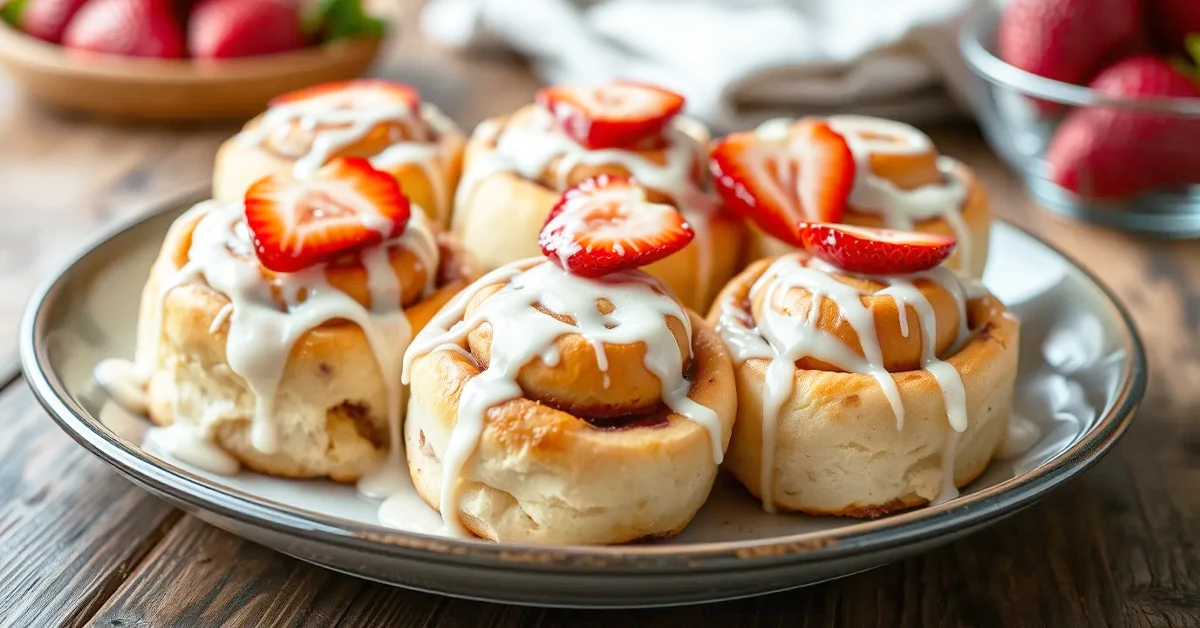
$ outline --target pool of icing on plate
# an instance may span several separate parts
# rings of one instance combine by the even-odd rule
[[[461,344],[470,332],[486,322],[493,328],[488,368],[463,384],[455,424],[443,458],[443,477],[440,491],[443,521],[449,530],[465,535],[458,513],[458,493],[463,472],[483,433],[487,409],[524,395],[516,380],[521,367],[544,355],[557,362],[556,339],[574,333],[591,342],[601,369],[606,367],[605,345],[645,344],[644,366],[660,380],[662,401],[674,412],[697,422],[709,432],[714,463],[720,464],[723,455],[721,422],[715,412],[687,397],[692,384],[684,377],[684,363],[675,338],[664,322],[668,316],[683,324],[689,348],[692,337],[690,320],[680,304],[667,295],[657,280],[639,270],[620,271],[597,280],[574,276],[546,259],[516,261],[493,271],[453,298],[415,338],[404,357],[404,383],[409,383],[414,361],[428,354],[445,350],[462,352]],[[505,284],[467,315],[467,305],[481,288],[499,283]],[[615,308],[607,314],[599,312],[596,303],[607,299]],[[534,306],[555,314],[569,316],[576,322],[569,325]]]
[[[695,233],[693,245],[697,253],[695,284],[697,294],[707,295],[710,289],[713,250],[712,220],[719,207],[719,199],[694,183],[692,171],[697,162],[706,164],[706,148],[684,130],[694,122],[678,118],[669,124],[666,131],[667,144],[663,151],[664,162],[659,164],[634,151],[622,149],[588,149],[563,132],[548,111],[537,105],[526,118],[501,125],[492,120],[480,124],[474,133],[494,148],[475,154],[466,166],[455,197],[455,216],[467,216],[464,209],[474,196],[474,191],[485,178],[500,172],[512,172],[528,180],[539,179],[553,160],[560,159],[552,174],[554,187],[560,191],[566,190],[569,174],[579,165],[600,166],[614,163],[627,169],[642,186],[669,195]]]
[[[807,356],[833,365],[844,371],[870,375],[877,381],[895,413],[898,430],[903,429],[904,409],[896,382],[884,366],[883,353],[873,316],[863,303],[861,290],[837,280],[834,275],[847,273],[814,259],[791,253],[775,260],[752,286],[749,296],[763,295],[762,319],[754,321],[742,305],[724,301],[717,329],[738,364],[752,358],[769,359],[763,395],[761,478],[763,509],[773,513],[774,460],[780,411],[793,391],[796,361]],[[968,426],[965,389],[959,372],[936,355],[936,314],[931,303],[914,283],[923,279],[937,283],[955,300],[960,322],[954,347],[960,347],[969,336],[966,302],[984,293],[981,284],[963,279],[944,266],[922,272],[903,276],[865,276],[871,280],[887,285],[874,296],[890,296],[896,301],[902,336],[908,337],[907,308],[915,310],[922,335],[921,366],[935,378],[943,395],[951,428],[942,461],[942,487],[936,502],[944,502],[959,495],[952,477],[958,437]],[[837,337],[817,326],[822,301],[828,299],[838,306],[842,318],[853,327],[862,350],[861,357]],[[776,300],[795,288],[806,290],[811,294],[811,306],[806,319],[801,321],[775,310]],[[1027,435],[1016,436],[1023,443]]]
[[[323,264],[294,273],[277,273],[274,286],[263,279],[245,222],[242,204],[206,202],[196,206],[175,222],[172,231],[197,219],[186,264],[166,278],[149,311],[151,330],[147,337],[152,346],[138,348],[139,363],[116,359],[102,360],[94,370],[95,378],[115,401],[131,411],[146,412],[145,387],[158,359],[162,330],[162,304],[171,290],[200,280],[230,300],[216,318],[227,325],[226,357],[230,369],[243,379],[256,398],[250,433],[251,446],[267,454],[278,450],[278,429],[274,419],[274,400],[291,348],[303,334],[333,319],[353,322],[363,330],[387,388],[387,417],[390,440],[390,457],[380,469],[360,480],[364,494],[378,497],[381,490],[397,490],[392,478],[402,465],[401,411],[403,402],[400,374],[403,355],[413,334],[405,313],[398,306],[402,289],[389,258],[389,249],[398,246],[409,250],[427,271],[426,296],[434,290],[440,252],[427,218],[421,211],[414,211],[403,234],[360,252],[372,307],[366,307],[327,283]],[[189,417],[176,412],[171,427],[151,430],[146,437],[159,449],[191,464],[217,473],[236,474],[239,463],[212,441],[212,429],[223,416]],[[392,230],[391,222],[381,218],[375,227],[384,233]],[[285,301],[285,309],[278,308],[276,294]]]
[[[385,123],[397,124],[420,136],[410,141],[396,142],[368,160],[374,167],[385,170],[411,163],[421,168],[433,191],[437,216],[446,217],[450,209],[448,183],[438,160],[439,150],[438,138],[458,131],[456,125],[431,103],[422,103],[416,111],[408,101],[384,97],[362,97],[356,102],[349,102],[345,93],[334,92],[300,100],[275,104],[263,113],[257,125],[239,132],[237,141],[249,146],[261,146],[270,139],[283,156],[294,159],[293,174],[298,178],[308,178],[342,150],[364,139],[372,130]],[[311,143],[303,146],[288,145],[294,124],[313,132]],[[433,129],[433,134],[425,132],[426,128]]]
[[[937,218],[944,220],[952,229],[958,241],[960,271],[969,276],[977,276],[982,269],[971,268],[973,240],[962,216],[962,207],[968,196],[968,188],[957,174],[958,162],[945,157],[938,158],[937,166],[944,179],[943,183],[926,185],[910,190],[899,189],[893,182],[874,173],[871,164],[872,155],[922,155],[935,150],[931,139],[915,128],[899,122],[866,116],[838,115],[827,118],[831,127],[845,138],[854,156],[856,171],[849,202],[857,211],[879,214],[886,228],[911,230],[917,222]],[[777,141],[788,138],[793,119],[777,118],[762,123],[754,132],[762,138]]]

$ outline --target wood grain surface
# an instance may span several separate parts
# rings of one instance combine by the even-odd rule
[[[30,289],[100,227],[208,179],[213,150],[234,128],[113,127],[51,114],[20,98],[10,83],[0,82],[0,435],[0,626],[601,626],[1125,626],[1187,628],[1200,626],[1200,295],[1200,243],[1143,240],[1055,218],[1035,208],[1012,173],[1003,167],[971,126],[929,130],[943,150],[973,166],[992,193],[997,213],[1053,242],[1102,278],[1131,309],[1149,350],[1151,381],[1139,419],[1112,453],[1091,471],[1038,504],[983,532],[922,556],[828,584],[742,601],[674,609],[606,612],[530,609],[458,600],[386,587],[314,567],[232,536],[171,508],[130,483],[76,445],[47,418],[15,371],[15,326]],[[528,72],[510,60],[459,59],[427,47],[412,27],[413,11],[404,11],[406,39],[393,48],[377,74],[414,83],[464,126],[527,101],[536,85]]]

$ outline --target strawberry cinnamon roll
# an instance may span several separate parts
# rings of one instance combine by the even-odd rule
[[[985,469],[1007,435],[1017,366],[1019,325],[1014,316],[979,284],[937,264],[954,248],[952,238],[836,225],[807,225],[804,238],[816,255],[801,251],[754,262],[723,290],[708,318],[733,354],[737,372],[738,416],[725,466],[771,511],[800,511],[812,514],[872,517],[951,498]]]
[[[219,201],[239,200],[252,183],[267,175],[286,174],[302,179],[310,176],[335,157],[360,157],[369,159],[374,167],[395,177],[410,200],[439,226],[448,227],[454,189],[460,176],[465,139],[455,124],[430,103],[422,103],[418,92],[406,85],[375,79],[360,79],[319,85],[280,96],[271,102],[269,109],[249,122],[241,132],[224,143],[218,152],[214,172],[214,198]]]
[[[328,477],[341,482],[353,481],[380,465],[389,450],[398,458],[402,399],[400,364],[409,340],[450,297],[475,277],[468,257],[432,220],[412,210],[393,179],[357,158],[338,158],[301,182],[282,175],[263,179],[251,186],[244,200],[202,202],[173,224],[145,287],[138,326],[137,366],[145,382],[145,404],[154,423],[170,427],[155,434],[156,443],[178,458],[227,474],[242,466],[281,477]]]
[[[735,215],[725,212],[719,198],[712,191],[706,165],[708,133],[699,123],[677,115],[685,103],[681,96],[656,87],[620,82],[593,87],[548,87],[539,92],[537,102],[504,117],[485,121],[476,130],[467,146],[462,180],[457,191],[452,227],[487,270],[538,253],[538,231],[564,190],[598,174],[632,178],[654,201],[670,204],[682,213],[697,235],[691,245],[645,269],[663,281],[689,308],[706,308],[721,285],[736,273],[745,228]]]
[[[632,266],[652,263],[688,244],[691,234],[672,206],[606,197],[594,183],[564,197],[542,231],[542,247],[550,259],[535,258],[509,263],[488,274],[457,296],[416,338],[405,356],[404,378],[412,387],[404,435],[411,474],[418,493],[441,514],[449,530],[498,541],[558,544],[613,544],[673,535],[684,529],[708,497],[730,434],[735,413],[733,366],[716,333],[697,315],[677,301],[659,280]],[[662,235],[653,248],[589,248],[594,237],[613,243],[625,224],[656,223]]]
[[[929,137],[913,127],[895,121],[859,116],[841,115],[827,118],[775,119],[760,125],[755,131],[733,134],[715,143],[711,161],[719,191],[731,207],[754,221],[747,247],[747,260],[776,256],[797,248],[795,225],[800,222],[833,222],[955,236],[959,247],[946,265],[968,276],[980,278],[987,258],[990,215],[986,193],[968,166],[939,154]]]

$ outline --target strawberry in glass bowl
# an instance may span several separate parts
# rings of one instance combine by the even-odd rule
[[[1171,237],[1200,237],[1200,3],[1193,0],[1014,0],[1001,10],[987,8],[972,15],[961,32],[959,46],[973,74],[972,92],[977,115],[991,146],[1022,175],[1033,197],[1049,209],[1127,231]]]

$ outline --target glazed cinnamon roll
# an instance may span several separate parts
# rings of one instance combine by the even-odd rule
[[[953,497],[984,470],[1007,434],[1017,363],[1019,324],[1004,306],[979,285],[935,263],[950,252],[944,241],[923,239],[919,234],[887,234],[835,225],[821,228],[808,242],[825,260],[803,251],[754,262],[723,290],[709,317],[733,355],[737,370],[738,412],[726,466],[771,511],[800,511],[812,514],[872,517]]]
[[[441,227],[448,227],[454,189],[459,179],[465,140],[458,128],[434,104],[421,102],[418,92],[406,85],[375,79],[360,79],[319,85],[280,96],[273,101],[267,111],[251,120],[240,133],[224,143],[218,152],[214,172],[214,199],[221,201],[239,200],[252,183],[265,176],[288,173],[297,178],[307,178],[335,157],[367,157],[374,167],[397,178],[407,197]]]
[[[612,544],[676,534],[686,526],[708,497],[729,437],[735,412],[733,365],[714,331],[697,315],[675,300],[660,281],[633,266],[654,261],[638,243],[674,242],[650,246],[661,255],[687,245],[686,228],[670,206],[613,199],[599,183],[563,199],[541,233],[548,259],[534,258],[511,263],[494,270],[457,296],[417,337],[405,356],[404,377],[412,389],[404,432],[410,470],[417,492],[441,514],[449,530],[499,541],[562,544]]]
[[[474,131],[466,151],[463,176],[457,192],[452,229],[487,270],[538,253],[538,232],[563,191],[589,178],[602,174],[632,178],[650,192],[650,199],[674,205],[683,214],[697,235],[691,245],[645,269],[662,280],[689,308],[706,308],[721,285],[736,273],[745,228],[737,217],[724,211],[719,198],[712,192],[706,165],[708,133],[698,122],[676,115],[683,105],[683,98],[659,88],[629,83],[613,83],[595,87],[550,87],[541,91],[536,102],[508,116],[485,121]]]
[[[474,277],[474,270],[461,248],[421,212],[412,212],[393,179],[359,159],[336,159],[301,183],[284,176],[264,178],[252,186],[244,200],[203,202],[174,222],[145,287],[138,325],[137,363],[146,382],[146,404],[151,420],[171,428],[159,433],[159,445],[186,461],[229,474],[242,465],[263,473],[285,477],[328,477],[341,482],[353,481],[378,466],[389,449],[398,457],[402,399],[400,364],[409,340],[449,298]]]
[[[766,122],[752,132],[736,133],[721,140],[714,146],[712,164],[720,191],[732,208],[740,208],[754,220],[746,251],[748,261],[796,250],[795,231],[763,228],[761,214],[778,213],[786,217],[789,228],[802,221],[833,222],[955,236],[958,250],[946,265],[971,277],[980,278],[987,258],[990,215],[986,193],[969,166],[939,154],[929,137],[915,128],[899,122],[860,116],[840,115],[826,118],[778,119]],[[814,124],[830,131],[814,139],[811,128]]]

